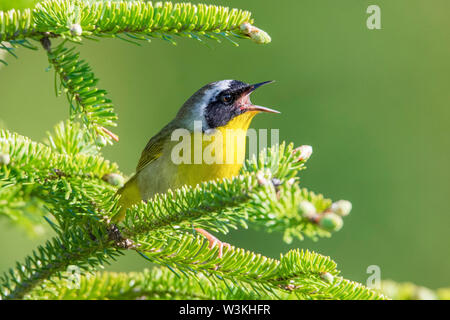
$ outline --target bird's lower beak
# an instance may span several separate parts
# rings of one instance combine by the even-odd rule
[[[254,105],[250,105],[246,107],[247,112],[248,111],[254,111],[272,113],[280,113],[279,111],[265,107]],[[274,82],[272,79],[271,81],[267,81],[259,83],[254,84],[249,86],[249,88],[246,92],[247,95],[250,95],[253,91],[262,86],[266,84],[272,83]]]
[[[276,110],[261,106],[253,105],[249,105],[249,106],[245,108],[248,111],[256,111],[260,112],[275,113],[279,114],[280,112]]]

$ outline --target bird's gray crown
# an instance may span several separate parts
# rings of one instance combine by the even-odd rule
[[[203,129],[205,130],[216,127],[213,122],[207,120],[208,107],[219,101],[218,98],[222,95],[237,92],[249,86],[249,85],[241,81],[235,80],[222,80],[207,84],[194,93],[183,105],[175,118],[180,121],[182,126],[190,130],[193,130],[193,121],[202,121]],[[226,112],[227,110],[223,108],[221,114]],[[219,107],[217,106],[214,111],[218,111]],[[210,107],[210,112],[213,112]],[[209,117],[211,120],[211,115]]]

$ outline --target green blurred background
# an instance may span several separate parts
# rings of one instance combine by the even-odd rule
[[[181,39],[176,47],[158,40],[140,47],[118,40],[86,41],[80,48],[83,57],[89,61],[100,80],[100,86],[108,90],[119,114],[119,127],[114,131],[120,135],[120,142],[106,149],[105,156],[119,163],[123,172],[132,173],[141,151],[150,137],[172,118],[185,99],[205,83],[229,78],[252,82],[276,79],[276,83],[254,93],[253,102],[282,110],[281,116],[261,115],[252,124],[258,128],[280,128],[280,139],[314,146],[314,153],[308,164],[308,170],[301,174],[303,185],[334,199],[350,199],[353,204],[352,214],[346,218],[344,228],[329,239],[296,241],[290,245],[283,244],[280,234],[268,234],[262,231],[240,230],[223,237],[227,242],[275,257],[291,248],[308,248],[330,256],[337,262],[345,277],[366,283],[368,265],[380,265],[382,278],[415,282],[432,288],[450,286],[450,262],[449,245],[450,217],[447,199],[450,189],[450,129],[450,65],[449,0],[398,0],[394,1],[328,0],[272,1],[248,0],[244,1],[207,1],[207,2],[252,10],[256,25],[270,32],[273,42],[263,47],[243,40],[237,48],[228,43],[204,45],[197,42]],[[53,72],[44,72],[48,64],[45,53],[19,49],[19,60],[8,57],[9,66],[0,70],[0,116],[8,128],[38,140],[55,124],[68,116],[68,107],[64,97],[54,98]],[[24,232],[0,220],[0,273],[20,260],[46,237],[29,239]],[[112,270],[142,270],[148,263],[131,252],[108,268]],[[381,6],[382,30],[368,30],[366,9],[371,3]]]

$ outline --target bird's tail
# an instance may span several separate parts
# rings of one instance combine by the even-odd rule
[[[120,207],[120,211],[114,218],[114,222],[119,222],[124,219],[126,212],[127,208],[128,208],[135,204],[140,202],[142,200],[139,189],[137,183],[136,175],[129,179],[125,185],[117,191],[117,195],[120,195],[119,203]]]

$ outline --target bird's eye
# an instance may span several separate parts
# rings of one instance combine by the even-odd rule
[[[222,102],[226,103],[230,103],[233,99],[233,98],[230,94],[226,94],[222,96],[222,99],[221,97]]]

